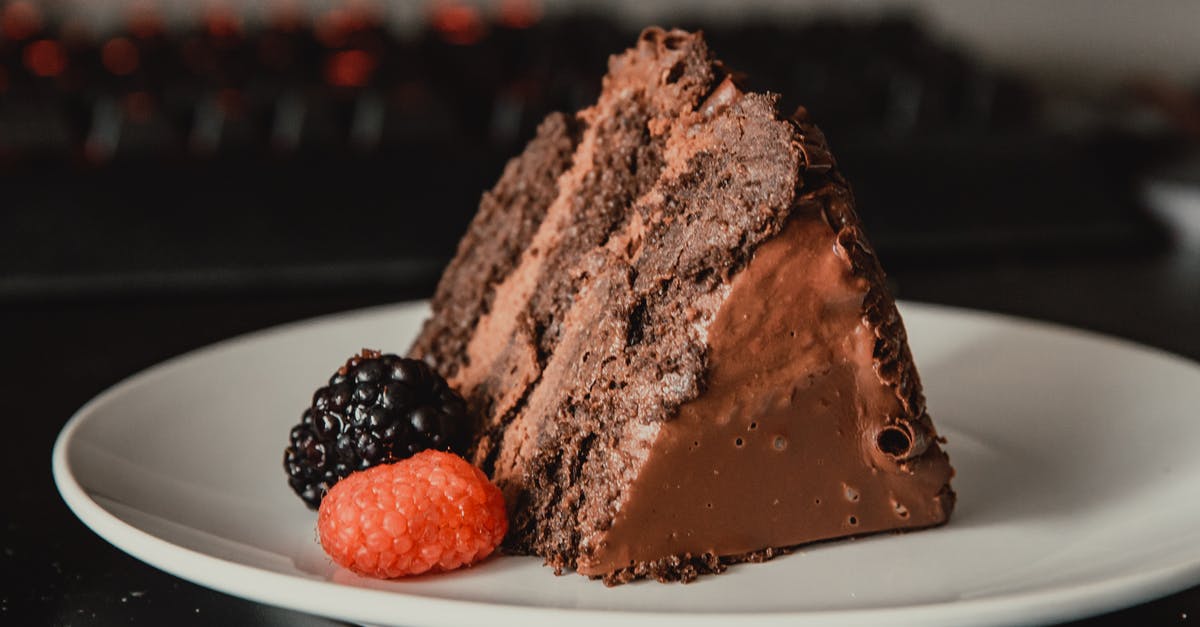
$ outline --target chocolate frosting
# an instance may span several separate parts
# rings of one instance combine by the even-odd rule
[[[661,428],[650,455],[609,530],[591,539],[576,567],[583,574],[606,575],[669,556],[736,556],[772,547],[788,547],[823,539],[944,523],[951,503],[940,496],[952,473],[942,453],[930,454],[929,445],[937,446],[919,423],[896,434],[896,417],[906,415],[901,401],[874,370],[875,332],[862,310],[870,282],[855,273],[851,261],[822,212],[810,208],[795,211],[780,235],[761,246],[746,269],[735,277],[727,300],[709,329],[710,371],[706,393],[681,407],[677,417]]]

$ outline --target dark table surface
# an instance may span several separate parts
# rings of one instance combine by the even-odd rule
[[[127,376],[171,356],[243,332],[326,313],[427,296],[433,286],[428,280],[358,285],[349,290],[284,288],[273,290],[218,289],[135,293],[105,298],[102,294],[0,303],[0,412],[1,467],[8,491],[0,501],[0,625],[193,625],[230,624],[331,625],[331,621],[246,601],[202,588],[157,570],[122,553],[91,532],[70,513],[57,494],[50,475],[50,453],[55,436],[72,412],[94,395]],[[1200,252],[1178,249],[1134,257],[1040,260],[974,261],[968,264],[925,263],[918,265],[891,264],[890,271],[899,298],[997,311],[1063,323],[1123,337],[1200,360]],[[1180,593],[1073,625],[1174,625],[1200,621],[1200,586]]]

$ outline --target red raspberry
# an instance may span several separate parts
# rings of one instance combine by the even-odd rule
[[[324,549],[337,564],[362,575],[387,578],[450,570],[479,561],[494,551],[507,531],[506,509],[501,493],[477,467],[453,454],[430,449],[399,462],[377,466],[351,474],[334,485],[324,498],[319,508],[318,527],[320,541]]]

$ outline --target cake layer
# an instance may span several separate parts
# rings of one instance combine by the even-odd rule
[[[410,352],[425,358],[447,378],[456,373],[466,360],[466,347],[480,318],[491,309],[496,284],[508,276],[527,247],[532,235],[541,224],[550,205],[559,196],[558,179],[571,164],[580,131],[578,122],[572,117],[556,113],[547,117],[521,155],[508,163],[497,185],[483,196],[479,210],[458,246],[456,255],[443,274],[431,303],[435,315],[428,320]]]

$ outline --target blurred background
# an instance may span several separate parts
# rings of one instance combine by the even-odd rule
[[[779,92],[788,111],[803,102],[825,130],[859,197],[861,212],[888,268],[913,263],[961,263],[1008,257],[1070,257],[1154,254],[1186,237],[1147,203],[1155,183],[1173,192],[1195,186],[1200,129],[1200,5],[1187,2],[935,2],[542,2],[530,0],[399,2],[1,0],[0,5],[0,301],[180,291],[430,285],[446,260],[485,190],[549,111],[581,109],[595,98],[608,55],[631,44],[640,28],[653,22],[706,30],[717,55],[751,76],[751,87]]]
[[[825,131],[859,199],[860,211],[899,297],[1039,318],[1120,336],[1200,360],[1200,3],[1190,1],[888,0],[853,1],[443,0],[376,1],[0,0],[0,440],[0,474],[16,484],[0,503],[0,624],[331,625],[326,621],[229,597],[166,575],[111,548],[71,516],[56,494],[47,469],[52,440],[75,408],[125,376],[186,350],[273,324],[359,307],[427,297],[484,192],[549,111],[579,109],[594,100],[608,55],[630,45],[649,23],[704,29],[717,55],[750,77],[750,87],[781,93],[785,108],[805,104]],[[1200,613],[1200,587],[1078,625],[1183,624]]]

